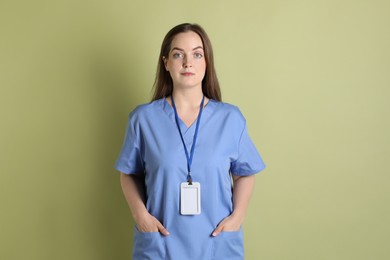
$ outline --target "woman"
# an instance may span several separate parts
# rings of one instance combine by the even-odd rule
[[[265,165],[248,135],[245,120],[237,107],[222,102],[219,85],[214,67],[212,48],[208,36],[200,26],[195,24],[182,24],[171,29],[163,40],[154,87],[155,92],[152,102],[138,107],[130,113],[126,135],[122,150],[116,164],[116,169],[120,171],[122,189],[136,223],[133,250],[133,259],[197,259],[244,259],[243,238],[241,227],[254,186],[254,174],[264,169]]]

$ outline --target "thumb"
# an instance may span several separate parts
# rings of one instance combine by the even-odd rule
[[[160,223],[158,225],[158,231],[165,236],[168,236],[170,234],[166,228]]]
[[[215,237],[219,235],[219,234],[223,229],[223,225],[218,225],[220,226],[216,226],[218,227],[213,231],[212,236]]]

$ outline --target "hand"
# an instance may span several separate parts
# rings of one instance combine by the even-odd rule
[[[138,221],[136,221],[137,227],[140,232],[159,232],[164,235],[168,237],[169,233],[166,229],[161,223],[160,221],[159,221],[153,216],[148,212],[145,212],[142,216],[138,218]]]
[[[234,232],[239,231],[242,223],[242,219],[236,215],[232,214],[224,219],[218,224],[217,228],[213,231],[212,236],[214,236],[214,237],[218,235],[222,232]]]

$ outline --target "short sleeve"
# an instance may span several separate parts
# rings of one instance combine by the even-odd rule
[[[252,175],[257,173],[261,171],[266,167],[261,157],[252,141],[249,136],[246,123],[245,122],[244,128],[242,131],[241,136],[239,140],[238,151],[238,155],[236,160],[231,163],[231,171],[233,175],[243,176]]]
[[[126,174],[138,174],[144,172],[143,162],[141,154],[141,142],[140,135],[137,131],[137,118],[133,111],[132,113],[130,113],[126,130],[125,138],[123,143],[122,148],[115,164],[115,168],[119,171]]]

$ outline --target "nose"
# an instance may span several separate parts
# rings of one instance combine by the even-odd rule
[[[190,59],[189,60],[188,56],[185,56],[183,60],[183,67],[186,68],[191,68],[192,66]]]

